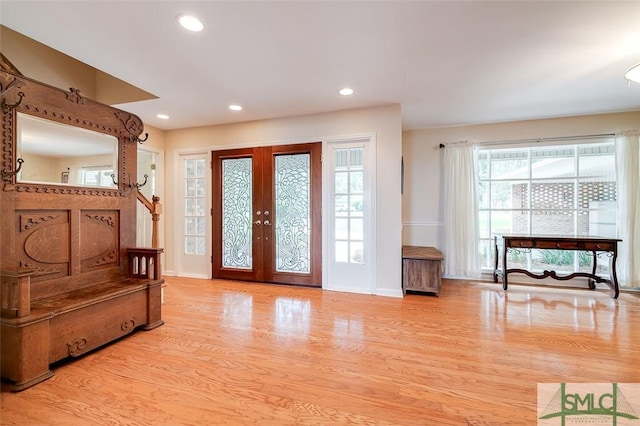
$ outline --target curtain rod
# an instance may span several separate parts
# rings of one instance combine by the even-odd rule
[[[525,144],[548,142],[556,142],[572,140],[588,139],[597,138],[614,137],[616,133],[603,133],[601,134],[581,135],[543,138],[518,139],[508,140],[489,141],[479,142],[478,145],[484,145]],[[440,143],[438,148],[445,148],[445,144]]]

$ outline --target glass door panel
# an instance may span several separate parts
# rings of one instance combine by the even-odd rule
[[[252,195],[253,191],[252,178],[252,159],[248,158],[222,159],[222,268],[252,269],[253,265],[252,246]]]
[[[310,166],[310,154],[279,155],[275,157],[275,194],[276,208],[275,213],[276,251],[275,268],[277,272],[284,272],[310,274],[311,261],[311,239]]]
[[[321,143],[313,143],[235,150],[217,151],[212,153],[213,183],[213,276],[219,278],[321,286],[321,160]]]

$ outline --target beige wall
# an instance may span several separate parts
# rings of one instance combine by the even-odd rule
[[[105,104],[112,105],[156,98],[155,96],[143,90],[88,65],[10,29],[0,25],[0,50],[15,67],[25,76],[64,90],[71,88],[79,89],[82,96],[92,99]]]
[[[403,132],[403,152],[405,168],[405,189],[403,199],[403,244],[435,246],[442,247],[441,234],[442,217],[441,204],[440,166],[441,162],[439,144],[465,140],[473,142],[485,142],[537,138],[548,138],[592,134],[613,133],[628,129],[640,128],[640,111],[631,112],[524,121],[456,127],[437,128]]]
[[[166,144],[166,140],[167,132],[156,128],[151,126],[145,125],[143,133],[140,136],[140,138],[144,138],[146,133],[148,133],[149,137],[142,145],[146,147],[152,148],[158,150],[165,150]]]
[[[176,181],[170,177],[180,175],[175,169],[179,150],[192,152],[198,149],[208,153],[212,148],[259,146],[273,144],[320,141],[336,137],[357,134],[372,133],[376,134],[377,148],[376,237],[378,294],[395,294],[401,290],[401,205],[400,182],[401,148],[402,147],[400,105],[354,110],[225,125],[166,131],[166,206],[164,217],[167,228],[166,237],[166,257],[165,270],[174,271],[173,251],[178,247],[169,231],[174,221],[174,208],[181,208],[179,201],[173,199]]]
[[[55,87],[67,90],[72,87],[80,90],[82,95],[91,99],[95,99],[96,93],[96,86],[95,69],[85,64],[31,39],[4,26],[0,26],[0,37],[1,43],[0,48],[2,52],[22,74]]]
[[[20,156],[24,161],[18,180],[25,182],[60,182],[61,178],[61,172],[66,170],[66,168],[59,168],[61,167],[57,162],[58,159],[53,159],[50,157],[24,153]]]

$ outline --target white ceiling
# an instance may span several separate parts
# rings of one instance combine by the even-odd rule
[[[623,76],[626,69],[640,61],[640,1],[594,1],[280,1],[27,1],[1,0],[0,23],[12,29],[156,95],[160,98],[118,106],[139,115],[144,122],[163,130],[297,115],[390,104],[401,104],[403,129],[409,129],[634,110],[640,110],[640,84],[628,86]],[[176,24],[176,15],[188,12],[200,17],[206,28],[200,33],[188,33]],[[348,85],[357,91],[350,97],[340,97],[337,90]],[[233,102],[245,106],[242,112],[231,112],[227,106]],[[167,122],[155,118],[157,112],[172,116]]]

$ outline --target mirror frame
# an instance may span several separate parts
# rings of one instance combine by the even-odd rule
[[[2,112],[2,145],[0,165],[4,191],[22,192],[111,196],[126,196],[135,185],[136,173],[136,159],[137,142],[141,142],[139,137],[143,130],[143,124],[139,117],[131,113],[82,97],[77,89],[66,91],[41,83],[23,76],[0,70],[0,105]],[[16,182],[16,175],[20,166],[17,156],[17,112],[55,122],[115,136],[118,140],[118,172],[117,176],[118,188],[107,188],[23,182]],[[127,161],[128,157],[134,160]]]
[[[28,183],[79,186],[87,188],[101,188],[113,189],[117,187],[113,182],[118,174],[118,164],[119,140],[115,136],[57,122],[42,119],[16,111],[17,119],[16,148],[18,157],[23,159],[23,166],[16,177],[16,183]],[[92,174],[87,177],[85,172],[99,170],[100,174]],[[108,174],[115,174],[112,179]],[[87,183],[87,178],[92,180]]]

